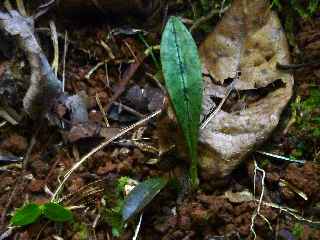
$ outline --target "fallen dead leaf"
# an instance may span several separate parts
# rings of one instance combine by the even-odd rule
[[[206,179],[224,177],[237,167],[254,148],[266,140],[278,124],[280,116],[292,95],[293,78],[291,74],[277,70],[276,66],[277,62],[284,64],[290,64],[290,56],[287,41],[279,19],[275,12],[270,10],[270,2],[263,0],[235,0],[230,8],[221,21],[200,47],[200,54],[204,65],[205,81],[203,104],[203,115],[207,114],[214,105],[212,97],[224,98],[216,92],[224,92],[226,79],[234,79],[234,89],[240,94],[248,90],[253,91],[272,86],[280,79],[283,84],[279,87],[274,88],[256,101],[247,105],[244,110],[227,112],[223,110],[219,111],[216,115],[200,133],[200,157],[201,175]],[[240,77],[236,78],[239,73]]]

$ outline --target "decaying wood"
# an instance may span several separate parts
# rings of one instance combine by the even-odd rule
[[[25,110],[31,117],[35,118],[42,114],[46,113],[50,108],[55,100],[60,94],[62,89],[61,85],[61,81],[58,80],[51,68],[46,57],[43,52],[34,34],[34,26],[33,19],[31,18],[21,16],[17,11],[11,11],[7,13],[0,12],[0,29],[10,36],[15,38],[19,46],[25,53],[28,59],[31,69],[30,86],[24,98],[23,103]]]

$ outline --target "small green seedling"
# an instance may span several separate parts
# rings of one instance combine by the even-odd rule
[[[117,182],[115,190],[115,193],[106,195],[107,205],[113,203],[113,207],[110,209],[106,209],[106,213],[105,218],[106,222],[112,227],[112,233],[114,237],[120,237],[124,230],[128,220],[133,218],[143,210],[146,205],[150,203],[155,196],[164,188],[167,182],[165,179],[159,178],[151,178],[138,184],[137,186],[133,188],[127,196],[124,192],[125,188],[133,180],[127,177],[121,177]]]
[[[32,203],[31,203],[17,210],[11,219],[10,223],[14,226],[25,226],[33,223],[38,220],[42,213],[40,206],[36,204]]]
[[[165,179],[161,178],[152,178],[140,183],[126,196],[122,210],[122,217],[123,221],[127,221],[129,219],[142,211],[153,199],[162,189],[166,186],[167,182]]]
[[[124,192],[125,186],[128,184],[131,179],[130,178],[125,176],[118,179],[115,187],[115,191],[113,192],[109,192],[105,197],[107,204],[107,206],[112,208],[107,208],[105,214],[105,221],[111,226],[112,230],[112,235],[115,237],[120,237],[123,232],[125,227],[125,223],[122,219],[122,215],[121,214],[124,203],[124,197],[125,199]]]
[[[162,69],[166,84],[167,89],[179,123],[185,137],[191,161],[190,175],[192,184],[194,187],[198,185],[197,166],[198,162],[198,157],[197,150],[200,120],[200,116],[202,109],[202,96],[203,92],[202,69],[197,47],[195,42],[193,39],[191,34],[178,17],[171,17],[168,22],[163,33],[160,48]]]
[[[21,208],[16,211],[10,221],[11,225],[16,226],[24,226],[29,225],[35,222],[42,216],[52,221],[57,222],[64,222],[71,221],[73,220],[73,216],[71,211],[64,207],[56,203],[54,203],[50,202],[50,203],[43,204],[41,205],[33,203],[28,204]]]

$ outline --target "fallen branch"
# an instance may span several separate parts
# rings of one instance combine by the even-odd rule
[[[6,13],[0,11],[0,30],[4,31],[8,36],[15,37],[19,46],[25,53],[29,62],[31,70],[30,85],[23,100],[23,105],[25,110],[32,118],[36,118],[41,115],[47,113],[56,98],[61,94],[62,90],[61,83],[55,75],[50,66],[47,59],[42,50],[34,34],[34,25],[33,18],[21,16],[17,11],[12,10]]]
[[[143,62],[146,56],[142,55],[144,56],[140,56],[137,58],[141,60],[140,61],[136,61],[130,65],[121,78],[120,78],[118,83],[116,87],[116,91],[109,101],[108,105],[106,107],[106,112],[108,112],[113,103],[123,94],[126,89],[126,87],[129,82],[133,76],[139,68]]]

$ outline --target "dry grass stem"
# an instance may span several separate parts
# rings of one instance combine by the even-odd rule
[[[134,124],[122,130],[122,131],[111,138],[106,140],[99,145],[93,149],[79,160],[65,175],[63,179],[58,187],[54,193],[51,200],[53,202],[57,201],[57,197],[60,192],[62,188],[73,172],[77,169],[87,160],[96,153],[115,140],[123,136],[138,126],[139,126],[147,122],[151,119],[159,115],[162,111],[163,110],[159,110],[148,116]]]

